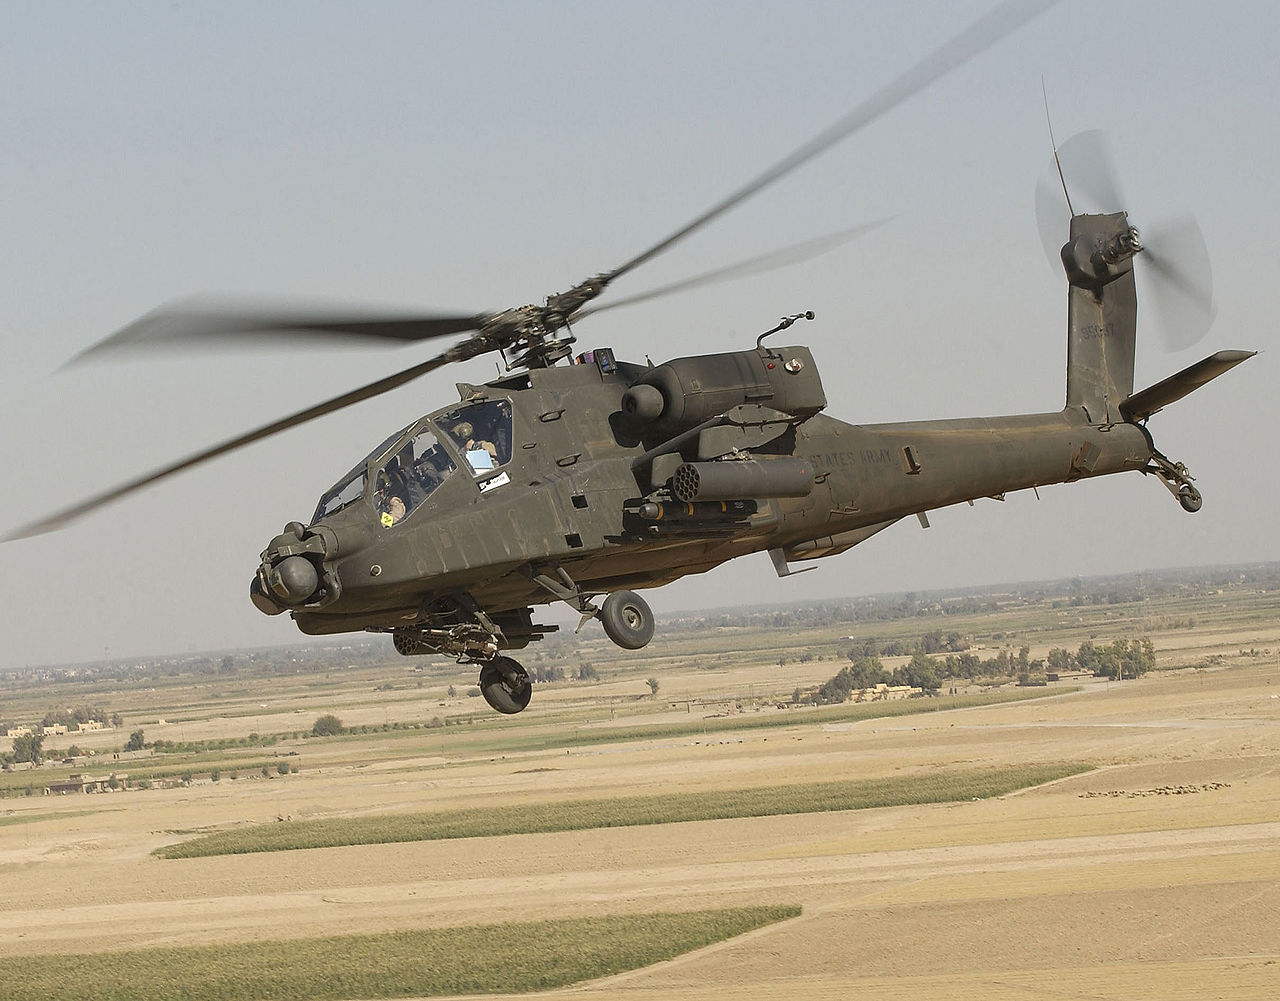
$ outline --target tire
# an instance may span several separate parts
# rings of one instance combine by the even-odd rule
[[[653,614],[647,603],[637,594],[627,589],[609,594],[603,604],[599,615],[603,628],[610,640],[620,647],[631,650],[639,649],[647,645],[654,635],[655,623]]]
[[[479,678],[479,687],[486,702],[497,712],[508,715],[517,714],[527,707],[531,698],[532,691],[527,672],[518,662],[511,658],[499,656],[482,666]]]
[[[1202,497],[1199,491],[1195,488],[1185,484],[1179,491],[1179,501],[1184,510],[1190,513],[1198,512],[1202,506]]]

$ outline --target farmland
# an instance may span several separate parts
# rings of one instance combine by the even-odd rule
[[[38,719],[54,706],[96,702],[122,717],[122,726],[46,738],[46,746],[96,751],[72,761],[0,773],[0,938],[4,980],[29,997],[63,995],[92,969],[160,968],[266,942],[277,956],[319,956],[333,940],[372,935],[391,958],[401,938],[521,924],[520,939],[569,945],[591,927],[619,946],[556,979],[536,979],[549,945],[514,962],[507,980],[388,981],[388,995],[361,981],[333,997],[560,989],[608,997],[945,996],[1024,997],[1051,981],[1063,996],[1274,996],[1280,989],[1280,592],[1265,567],[1178,576],[1023,586],[955,596],[896,596],[853,608],[693,614],[660,630],[651,649],[625,654],[596,639],[555,640],[530,653],[572,668],[589,662],[598,677],[539,684],[526,714],[496,718],[468,691],[475,679],[461,666],[355,652],[348,665],[330,650],[284,671],[278,652],[222,652],[186,669],[117,664],[16,674],[0,696],[5,720]],[[1028,647],[1032,662],[1084,642],[1151,636],[1157,668],[1138,680],[1070,679],[1027,689],[1008,679],[964,679],[938,697],[814,706],[806,697],[839,670],[857,639],[907,640],[940,630],[983,652]],[[113,791],[42,795],[49,784],[83,773],[124,775]],[[277,848],[226,855],[187,852],[207,837]],[[644,928],[694,928],[655,935],[684,945],[653,952]],[[306,996],[319,996],[300,964],[283,978]],[[427,816],[431,838],[386,836]],[[344,733],[311,736],[322,714],[340,717]],[[339,831],[309,848],[296,833]],[[133,731],[144,731],[142,750],[122,750]]]

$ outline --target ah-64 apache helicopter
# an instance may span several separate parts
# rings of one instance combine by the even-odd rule
[[[571,324],[604,307],[586,308],[612,282],[874,119],[1002,37],[1045,4],[1006,4],[908,72],[825,132],[677,232],[621,266],[535,304],[494,313],[422,316],[201,312],[175,307],[151,314],[90,350],[94,352],[178,338],[206,339],[231,335],[365,337],[412,341],[470,332],[470,336],[434,358],[168,466],[15,533],[14,537],[46,531],[162,477],[392,389],[448,363],[500,351],[509,374],[483,385],[458,384],[460,399],[392,434],[322,496],[309,523],[291,522],[265,549],[249,589],[253,604],[268,616],[289,612],[303,633],[389,632],[401,654],[444,653],[478,665],[481,693],[499,713],[518,713],[531,701],[528,674],[506,651],[522,648],[558,627],[534,623],[534,606],[565,601],[625,649],[645,647],[655,631],[652,611],[634,589],[656,587],[750,553],[768,551],[780,576],[793,572],[789,564],[841,554],[906,516],[1012,491],[1133,470],[1154,475],[1193,513],[1202,501],[1185,467],[1159,452],[1145,424],[1150,416],[1251,355],[1223,350],[1143,391],[1133,392],[1136,321],[1135,259],[1148,253],[1124,212],[1073,214],[1060,256],[1069,284],[1066,405],[1061,411],[1028,415],[856,426],[830,417],[817,363],[808,348],[768,340],[812,313],[789,315],[745,350],[677,358],[656,366],[621,361],[608,347],[575,354]],[[1183,275],[1165,257],[1154,257],[1155,269],[1192,300],[1204,300],[1203,275]]]

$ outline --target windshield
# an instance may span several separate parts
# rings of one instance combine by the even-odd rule
[[[429,427],[424,427],[405,441],[401,447],[378,467],[375,478],[374,504],[383,528],[390,528],[406,517],[432,493],[456,467],[454,463]]]
[[[367,469],[370,462],[375,458],[383,454],[393,443],[404,435],[406,429],[402,429],[386,439],[335,485],[322,495],[312,520],[313,523],[324,517],[334,514],[360,498],[364,495],[367,482]]]
[[[437,416],[436,423],[453,442],[475,476],[480,476],[510,462],[512,449],[512,419],[510,402],[504,399],[470,404]]]
[[[313,523],[342,509],[363,495],[366,479],[366,468],[363,463],[354,469],[322,496],[312,520]]]

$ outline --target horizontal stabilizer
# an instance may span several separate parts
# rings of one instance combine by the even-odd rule
[[[1257,352],[1224,349],[1152,386],[1131,395],[1119,405],[1120,412],[1126,421],[1132,422],[1144,420],[1171,403],[1175,402],[1254,355]]]

